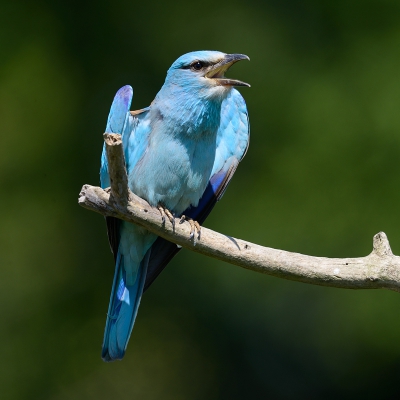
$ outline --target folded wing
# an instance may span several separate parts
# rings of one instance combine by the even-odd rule
[[[249,123],[247,110],[245,102],[240,93],[235,89],[231,89],[230,93],[222,103],[221,112],[221,120],[219,129],[217,135],[217,147],[215,161],[208,185],[197,207],[191,207],[183,213],[202,224],[203,223],[217,202],[221,199],[239,163],[243,158],[247,150],[249,143]],[[169,262],[180,250],[176,245],[159,237],[152,246],[144,289],[145,292],[162,271]]]

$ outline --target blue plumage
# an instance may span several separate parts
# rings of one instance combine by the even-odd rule
[[[131,86],[125,86],[118,91],[112,104],[106,128],[107,132],[122,133],[128,176],[128,183],[131,190],[154,206],[162,205],[178,216],[183,213],[202,223],[216,203],[222,196],[237,166],[247,150],[249,138],[249,126],[246,106],[241,94],[231,86],[250,86],[242,82],[224,77],[224,73],[234,63],[249,57],[238,54],[229,54],[213,51],[200,51],[186,54],[177,59],[168,71],[165,83],[148,108],[129,113],[133,92]],[[105,361],[121,359],[124,355],[137,313],[142,294],[154,280],[178,250],[175,245],[132,224],[107,217],[108,235],[116,262],[115,273],[104,336],[102,356]],[[103,148],[100,173],[102,188],[109,186],[107,159]]]

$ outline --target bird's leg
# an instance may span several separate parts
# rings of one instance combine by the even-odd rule
[[[175,219],[173,214],[166,208],[163,205],[159,204],[158,207],[157,207],[160,212],[162,219],[163,224],[165,224],[165,216],[167,216],[171,223],[173,227],[173,230],[175,230]]]
[[[190,234],[190,236],[191,240],[194,236],[195,232],[196,229],[197,231],[198,239],[200,239],[201,233],[201,227],[199,223],[191,218],[184,215],[182,215],[180,220],[180,224],[181,224],[186,221],[189,222],[191,229]]]

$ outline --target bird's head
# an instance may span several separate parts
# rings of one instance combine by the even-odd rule
[[[184,55],[178,58],[172,65],[168,71],[166,80],[166,84],[171,84],[189,91],[193,91],[200,90],[203,95],[210,97],[221,95],[233,86],[245,86],[249,87],[250,85],[241,81],[225,77],[225,72],[235,63],[241,60],[249,60],[248,56],[241,54],[227,54],[216,51],[196,51]]]

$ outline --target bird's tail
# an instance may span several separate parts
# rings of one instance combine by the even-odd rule
[[[103,361],[112,361],[123,358],[133,327],[136,317],[142,294],[147,271],[147,267],[151,249],[149,249],[136,270],[137,274],[133,284],[128,284],[133,281],[132,277],[127,278],[126,270],[124,267],[124,257],[119,251],[117,257],[114,277],[103,341],[102,354]]]

